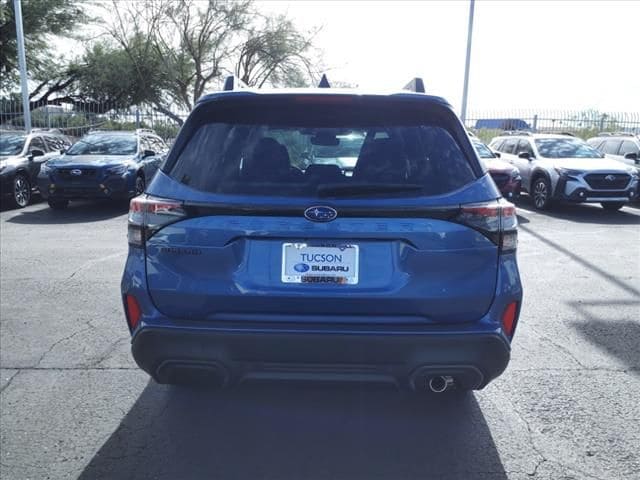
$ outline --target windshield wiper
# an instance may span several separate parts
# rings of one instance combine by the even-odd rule
[[[423,190],[423,186],[418,184],[373,184],[329,184],[319,185],[317,189],[317,195],[320,197],[327,197],[331,196],[342,197],[347,197],[364,195],[413,192]]]

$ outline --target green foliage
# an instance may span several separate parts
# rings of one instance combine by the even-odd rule
[[[144,40],[138,36],[131,40],[129,52],[105,42],[98,43],[86,51],[80,62],[74,67],[78,70],[77,94],[81,97],[95,102],[117,104],[120,108],[152,101],[160,95],[160,87],[161,79],[157,57],[151,53],[144,52]]]
[[[273,18],[267,18],[263,24],[251,27],[248,37],[241,46],[239,58],[236,63],[235,72],[247,85],[261,87],[266,84],[274,86],[300,87],[309,86],[310,80],[315,81],[313,63],[311,52],[313,48],[312,40],[316,32],[306,35],[297,30],[293,22],[281,15]]]
[[[51,37],[73,35],[77,27],[87,21],[87,16],[84,11],[85,2],[78,0],[22,0],[23,26],[25,41],[26,57],[30,78],[37,80],[49,78],[62,69],[57,56],[52,49]],[[17,54],[17,44],[13,0],[0,0],[0,90],[11,90],[19,80],[19,72]]]
[[[504,133],[504,131],[500,129],[479,129],[477,130],[473,129],[475,134],[483,143],[487,144],[495,137],[500,135]]]
[[[203,2],[191,0],[157,1],[142,0],[128,3],[115,1],[108,7],[115,12],[115,19],[109,29],[113,38],[129,56],[136,67],[137,81],[146,82],[150,77],[158,91],[152,102],[160,111],[166,111],[171,104],[190,111],[198,98],[221,82],[223,75],[234,70],[248,85],[261,86],[267,84],[282,86],[297,86],[308,85],[314,69],[313,34],[305,34],[297,30],[294,24],[284,16],[271,18],[259,15],[251,0],[229,2],[218,0]],[[149,61],[156,67],[156,76],[144,77]],[[135,56],[135,51],[146,51],[147,56]]]

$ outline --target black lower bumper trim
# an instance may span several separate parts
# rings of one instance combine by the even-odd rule
[[[400,387],[418,389],[429,375],[451,375],[461,387],[467,389],[481,389],[504,371],[510,359],[510,347],[508,342],[499,334],[440,334],[414,334],[306,333],[200,330],[148,327],[144,327],[135,333],[132,342],[132,353],[138,365],[160,383],[180,383],[182,379],[201,374],[222,385],[237,383],[250,380],[299,380],[344,381],[392,383]]]

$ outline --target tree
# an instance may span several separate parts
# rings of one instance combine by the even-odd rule
[[[65,37],[72,36],[79,26],[87,22],[88,18],[85,12],[83,3],[79,0],[23,0],[22,4],[24,37],[27,62],[31,79],[39,81],[56,76],[65,67],[58,62],[58,57],[53,50],[51,39],[55,37]],[[19,81],[19,72],[17,56],[17,44],[13,0],[0,0],[0,90],[9,91],[15,87]]]
[[[160,96],[160,86],[162,82],[161,69],[157,58],[144,52],[144,38],[138,36],[131,39],[129,52],[105,42],[98,43],[87,49],[81,60],[74,65],[77,72],[74,97],[89,102],[93,102],[101,104],[116,104],[122,107],[152,102],[156,98]],[[138,80],[144,78],[144,83]]]
[[[298,31],[291,21],[282,16],[271,18],[258,15],[251,0],[232,2],[217,0],[200,1],[190,0],[144,0],[127,3],[115,1],[109,6],[114,13],[114,20],[106,30],[126,53],[135,66],[138,81],[149,86],[149,77],[144,76],[148,62],[153,61],[159,72],[153,79],[158,88],[150,102],[158,111],[171,115],[171,109],[191,110],[198,99],[210,88],[221,80],[223,75],[235,72],[249,84],[259,86],[266,84],[297,86],[307,84],[314,75],[313,35],[306,35]],[[140,51],[147,52],[145,56],[135,54]],[[174,119],[181,124],[180,118],[174,115]]]
[[[246,41],[241,44],[239,57],[235,66],[235,74],[244,81],[247,85],[261,87],[268,83],[274,86],[287,86],[291,87],[308,86],[309,79],[316,80],[317,75],[314,69],[314,58],[309,54],[313,48],[313,42],[317,29],[306,36],[298,31],[290,20],[281,15],[274,18],[266,18],[263,25],[251,27],[248,33]]]

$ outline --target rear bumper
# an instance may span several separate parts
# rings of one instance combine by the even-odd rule
[[[414,331],[307,331],[297,330],[291,327],[263,326],[259,329],[227,328],[177,328],[143,326],[137,329],[132,340],[132,353],[138,365],[160,383],[172,383],[191,378],[192,373],[205,375],[224,385],[238,383],[249,380],[306,380],[390,383],[402,388],[419,389],[426,388],[427,378],[438,375],[452,376],[464,389],[481,389],[503,372],[510,359],[510,345],[501,333],[461,333]]]

